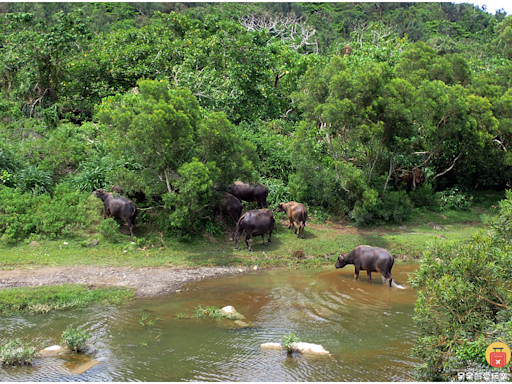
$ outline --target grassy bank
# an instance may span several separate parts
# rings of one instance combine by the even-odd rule
[[[425,213],[417,212],[414,216],[414,220],[404,226],[390,225],[373,228],[358,228],[347,222],[339,222],[310,217],[305,230],[305,239],[297,239],[291,230],[286,229],[287,221],[284,213],[275,214],[276,224],[271,243],[267,246],[262,245],[261,235],[253,238],[252,248],[255,252],[248,252],[244,241],[245,235],[240,239],[240,250],[236,250],[234,241],[228,241],[232,229],[227,228],[224,234],[212,234],[206,233],[188,242],[182,242],[175,238],[155,235],[153,231],[142,224],[136,228],[136,237],[133,243],[129,241],[129,236],[120,234],[121,242],[112,243],[96,234],[91,234],[85,243],[99,238],[99,244],[93,247],[84,247],[84,238],[50,241],[42,241],[30,244],[26,242],[13,246],[0,246],[0,269],[9,269],[48,266],[71,266],[78,265],[152,267],[162,266],[181,267],[214,266],[251,266],[256,264],[261,267],[313,267],[334,263],[338,253],[347,252],[359,245],[364,244],[386,248],[400,260],[419,259],[426,247],[435,242],[462,241],[468,239],[479,230],[483,228],[491,214],[490,210],[473,209],[465,211],[446,211],[442,213]],[[441,229],[432,228],[432,222],[438,225]]]
[[[83,285],[77,285],[67,284],[65,285],[45,286],[25,288],[6,288],[0,290],[0,315],[10,315],[21,312],[42,313],[46,313],[53,310],[78,308],[87,306],[94,303],[98,303],[119,304],[134,297],[134,292],[130,289],[115,287],[93,289]]]

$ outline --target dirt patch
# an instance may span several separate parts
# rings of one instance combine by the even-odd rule
[[[329,223],[329,226],[320,224],[306,223],[306,228],[310,227],[317,230],[330,230],[340,234],[363,234],[386,233],[390,233],[399,232],[401,231],[385,228],[365,228],[347,227],[340,224],[334,223]],[[288,223],[288,221],[285,222]]]
[[[77,267],[51,267],[28,269],[6,270],[0,270],[0,288],[23,287],[64,284],[85,284],[93,286],[122,286],[135,289],[136,297],[147,297],[171,293],[181,289],[187,283],[208,278],[213,278],[248,272],[248,268],[224,267],[203,267],[191,269],[181,269],[165,267],[151,268],[147,267],[141,268],[122,267],[124,268],[79,266]]]

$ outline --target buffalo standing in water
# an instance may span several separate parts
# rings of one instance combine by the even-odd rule
[[[300,237],[304,238],[304,226],[305,228],[308,212],[307,214],[307,209],[303,204],[292,201],[288,203],[279,203],[276,209],[277,212],[285,212],[288,216],[290,223],[288,229],[292,227],[298,238]],[[295,226],[295,222],[298,225],[298,231]],[[302,228],[302,236],[300,236],[301,230]]]
[[[105,192],[102,188],[94,192],[96,196],[100,198],[104,203],[104,205],[107,217],[111,217],[123,219],[125,220],[129,228],[132,241],[133,239],[133,232],[135,217],[137,213],[137,210],[133,202],[125,197],[118,195],[114,195],[110,193]]]
[[[366,270],[367,272],[369,282],[371,283],[371,272],[379,272],[388,281],[390,288],[392,284],[391,268],[392,269],[394,262],[393,256],[386,250],[382,248],[373,247],[365,245],[360,245],[349,253],[345,255],[340,254],[335,265],[336,269],[341,268],[348,264],[353,264],[355,268],[355,272],[354,279],[357,280],[360,270]]]
[[[228,191],[239,199],[244,201],[251,202],[256,201],[260,210],[263,206],[268,209],[268,207],[266,199],[268,195],[268,188],[260,184],[252,185],[239,181],[237,181],[232,184],[228,186]]]
[[[268,245],[265,241],[265,235],[268,231],[269,235],[268,242],[271,242],[272,231],[273,231],[275,222],[272,211],[267,209],[260,209],[256,210],[250,210],[240,217],[235,230],[237,250],[239,247],[239,239],[244,229],[246,233],[246,238],[245,240],[249,251],[254,251],[250,246],[249,241],[252,235],[261,235],[263,240],[263,245]]]

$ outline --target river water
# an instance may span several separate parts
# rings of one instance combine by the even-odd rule
[[[0,368],[0,381],[286,381],[413,381],[413,366],[420,362],[409,354],[418,333],[412,321],[415,293],[407,284],[408,276],[416,266],[395,264],[392,271],[394,279],[405,289],[391,288],[383,284],[378,273],[373,274],[373,283],[368,283],[364,271],[357,282],[353,280],[353,267],[299,270],[295,271],[279,270],[207,280],[188,285],[183,292],[149,299],[139,299],[119,307],[94,306],[78,310],[58,311],[47,314],[0,317],[0,339],[19,337],[28,342],[44,346],[59,344],[62,332],[69,326],[87,329],[91,334],[90,349],[85,356],[34,359],[34,367]],[[282,350],[261,349],[260,345],[267,342],[277,342],[292,331],[303,341],[322,345],[331,355],[288,354]],[[238,328],[229,320],[216,321],[210,318],[195,318],[195,307],[232,305],[252,323],[252,328]],[[72,372],[89,358],[101,362],[82,374]]]

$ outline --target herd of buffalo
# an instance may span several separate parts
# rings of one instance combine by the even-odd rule
[[[270,243],[275,222],[273,212],[286,212],[289,220],[288,228],[293,228],[298,237],[304,238],[304,229],[308,215],[306,206],[298,202],[279,203],[275,209],[269,210],[267,204],[268,188],[260,184],[254,185],[237,181],[227,187],[229,192],[222,191],[219,202],[215,205],[215,212],[222,212],[223,216],[229,215],[236,224],[233,236],[236,240],[237,249],[239,249],[239,238],[245,230],[246,236],[246,243],[249,251],[253,251],[249,242],[252,236],[262,235],[263,244],[268,245],[265,241],[265,234],[269,234],[268,241]],[[394,262],[393,256],[385,249],[361,245],[347,254],[340,254],[336,264],[336,268],[341,268],[348,264],[353,264],[355,268],[355,277],[356,281],[360,270],[367,271],[368,279],[371,283],[371,272],[378,272],[392,285],[391,269]],[[105,192],[102,188],[92,192],[103,201],[105,210],[106,216],[125,220],[129,228],[132,241],[134,224],[137,211],[135,204],[127,198],[116,193]],[[242,214],[243,206],[242,201],[257,203],[258,209],[250,210]]]

